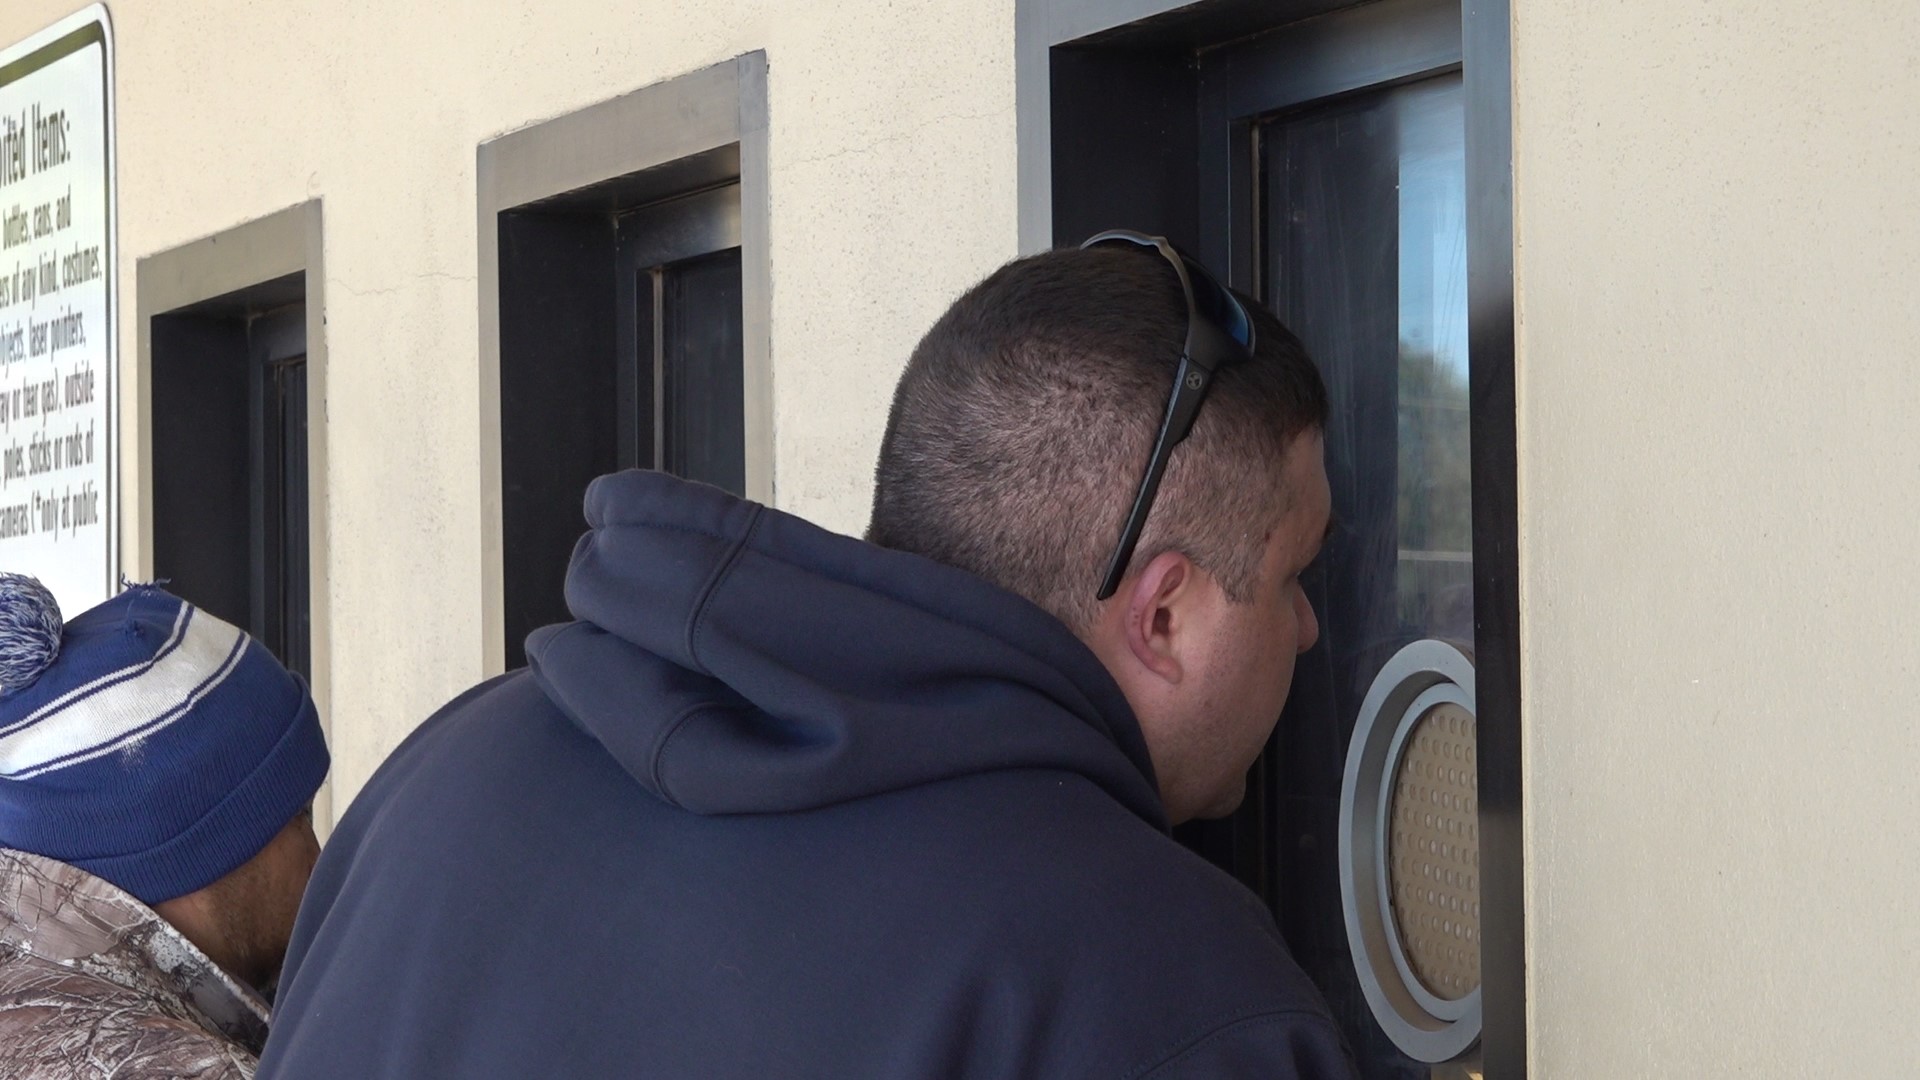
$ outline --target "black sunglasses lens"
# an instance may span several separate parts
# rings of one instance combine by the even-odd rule
[[[1251,352],[1254,346],[1254,335],[1250,317],[1240,302],[1230,294],[1222,293],[1230,309],[1230,315],[1222,324],[1236,341]]]
[[[1194,302],[1199,311],[1215,325],[1224,330],[1243,347],[1251,351],[1254,345],[1254,335],[1251,320],[1243,305],[1203,267],[1196,262],[1182,256],[1192,288]]]

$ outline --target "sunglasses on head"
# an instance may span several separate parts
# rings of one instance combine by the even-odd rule
[[[1173,448],[1186,438],[1218,371],[1253,358],[1255,335],[1251,318],[1242,303],[1199,263],[1183,254],[1165,238],[1128,230],[1109,230],[1087,239],[1080,248],[1122,244],[1155,250],[1173,269],[1186,300],[1187,318],[1185,340],[1162,421],[1136,495],[1096,597],[1103,602],[1116,592],[1142,533]]]

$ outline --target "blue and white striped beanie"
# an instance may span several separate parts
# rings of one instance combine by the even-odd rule
[[[154,586],[135,586],[63,625],[53,597],[31,577],[0,573],[0,845],[72,864],[152,905],[202,889],[251,859],[311,801],[330,762],[314,706],[302,681],[245,633]]]

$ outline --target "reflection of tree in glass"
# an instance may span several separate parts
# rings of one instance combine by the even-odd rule
[[[1426,634],[1471,634],[1471,491],[1468,390],[1464,370],[1425,350],[1402,344],[1399,361],[1397,520],[1400,551],[1398,588],[1401,618]]]

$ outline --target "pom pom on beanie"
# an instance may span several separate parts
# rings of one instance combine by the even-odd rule
[[[13,573],[0,573],[0,694],[11,693],[31,685],[58,657],[62,641],[63,619],[57,601],[41,582],[30,576]]]

